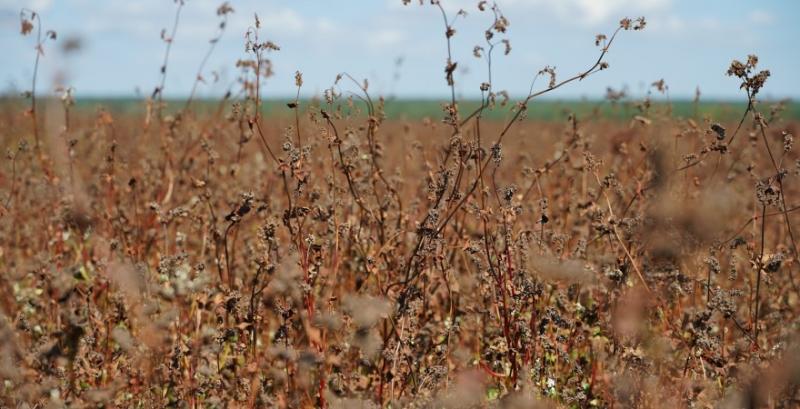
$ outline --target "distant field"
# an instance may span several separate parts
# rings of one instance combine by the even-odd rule
[[[564,119],[572,112],[577,113],[579,118],[599,118],[621,120],[628,120],[642,113],[637,106],[638,101],[626,101],[614,103],[600,100],[540,100],[531,104],[528,113],[530,119],[550,121]],[[654,102],[650,108],[650,114],[667,112],[671,110],[673,117],[683,117],[706,116],[721,121],[736,119],[745,109],[747,103],[735,101],[709,101],[696,104],[686,99],[669,103]],[[442,100],[387,100],[385,106],[386,119],[400,119],[415,120],[428,118],[438,118],[442,116]],[[81,110],[94,110],[102,106],[116,113],[130,113],[143,112],[144,104],[142,99],[115,98],[111,99],[92,98],[76,100],[76,109]],[[290,115],[291,111],[286,105],[289,100],[274,99],[262,101],[264,115]],[[491,119],[504,119],[510,116],[512,102],[504,107],[499,106],[492,110],[487,110],[485,117]],[[787,102],[782,115],[784,119],[800,120],[800,105],[795,102]],[[193,103],[196,111],[213,110],[219,107],[219,100],[203,100]],[[470,113],[480,105],[480,101],[470,100],[460,102],[461,113]],[[176,99],[168,102],[168,107],[176,109],[182,107],[184,101]],[[318,100],[302,100],[300,105],[306,107],[319,104]],[[774,102],[762,102],[762,112],[768,113]],[[231,102],[225,102],[224,107],[228,109]],[[364,104],[355,104],[356,110]]]

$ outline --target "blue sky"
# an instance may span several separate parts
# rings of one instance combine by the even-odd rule
[[[730,60],[754,53],[773,74],[761,94],[771,98],[800,97],[800,24],[800,0],[496,0],[512,24],[508,34],[513,48],[509,57],[498,54],[494,62],[494,88],[518,96],[526,94],[532,75],[546,65],[556,66],[560,77],[571,76],[592,64],[599,50],[594,45],[594,34],[612,32],[621,16],[647,16],[648,26],[644,32],[624,32],[607,57],[611,69],[557,92],[556,98],[602,98],[607,87],[627,87],[631,95],[642,95],[653,81],[664,78],[673,98],[691,98],[698,84],[704,98],[741,98],[736,81],[724,75]],[[401,0],[229,0],[234,10],[226,32],[206,67],[205,77],[212,79],[211,71],[219,73],[219,81],[201,85],[198,96],[222,95],[235,79],[235,61],[244,57],[244,33],[257,12],[263,22],[262,37],[280,45],[282,50],[272,55],[275,74],[264,86],[266,96],[283,97],[294,94],[294,74],[297,69],[304,73],[304,96],[318,94],[331,85],[337,73],[345,71],[358,78],[368,78],[373,93],[401,97],[446,98],[449,92],[443,74],[446,49],[441,18],[436,9],[413,2],[404,7]],[[59,41],[47,45],[41,68],[41,92],[53,92],[58,77],[74,88],[76,96],[129,96],[150,93],[157,84],[164,45],[159,36],[162,29],[171,25],[176,5],[169,0],[0,0],[0,47],[4,56],[0,69],[0,90],[27,90],[32,72],[34,38],[19,36],[18,12],[23,5],[40,11],[45,28],[58,31]],[[189,94],[196,70],[216,29],[218,0],[187,0],[174,44],[164,95],[178,97]],[[456,76],[458,94],[467,97],[479,96],[479,86],[486,76],[485,63],[471,56],[474,45],[483,44],[483,31],[492,19],[477,9],[477,0],[441,0],[451,14],[463,7],[469,14],[455,24],[454,59],[460,64]],[[66,57],[57,46],[68,38],[82,39],[81,52]],[[396,67],[397,58],[403,58],[399,71]]]

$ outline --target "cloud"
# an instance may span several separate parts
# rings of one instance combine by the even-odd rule
[[[754,10],[748,14],[748,20],[755,24],[764,25],[774,23],[775,19],[774,15],[766,11],[762,10]]]
[[[262,27],[269,32],[278,32],[301,33],[306,29],[307,25],[306,21],[296,12],[290,9],[280,9],[276,10],[273,10],[263,16],[258,15],[262,22]]]
[[[669,5],[669,0],[607,0],[603,1],[593,0],[571,0],[573,10],[581,14],[584,21],[590,24],[600,23],[619,18],[629,13],[646,12],[662,9]]]
[[[376,32],[370,34],[366,41],[368,46],[372,48],[381,49],[396,46],[402,44],[405,38],[403,32],[395,29],[381,29]]]
[[[5,12],[19,12],[20,9],[25,8],[38,12],[43,12],[50,8],[52,4],[52,0],[0,0],[0,11]]]
[[[9,29],[18,30],[19,18],[19,14],[22,9],[28,9],[40,13],[46,12],[52,5],[52,0],[0,0],[0,29],[4,30]]]
[[[504,13],[513,16],[517,13],[537,11],[551,14],[563,22],[578,23],[582,25],[593,26],[617,20],[625,16],[634,17],[640,14],[666,10],[670,8],[673,0],[535,0],[498,0],[498,5]],[[473,0],[454,0],[441,3],[450,14],[462,9],[469,13],[478,12],[476,6],[477,2]],[[398,0],[388,0],[391,8],[396,8],[402,3]],[[411,5],[417,5],[413,1]]]
[[[176,7],[171,1],[155,0],[140,0],[129,2],[98,2],[86,0],[73,0],[69,7],[69,12],[86,17],[82,29],[93,35],[104,34],[127,34],[146,39],[157,39],[161,30],[171,28],[175,13]],[[235,10],[228,20],[227,33],[243,33],[254,24],[254,14],[257,13],[262,24],[262,38],[273,38],[276,34],[287,35],[298,35],[308,31],[314,24],[296,11],[288,7],[282,7],[256,1],[241,1],[231,2]],[[219,18],[215,12],[222,0],[196,0],[187,2],[182,10],[177,35],[179,40],[204,41],[216,34]],[[52,0],[28,0],[42,2]],[[10,0],[0,0],[5,3]]]
[[[594,26],[618,20],[624,16],[634,17],[640,14],[645,14],[668,9],[671,5],[671,0],[565,0],[553,2],[536,0],[537,7],[549,8],[561,21],[574,22],[589,26]],[[511,0],[511,7],[531,3],[520,0]]]

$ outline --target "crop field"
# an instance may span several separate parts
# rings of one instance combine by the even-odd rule
[[[640,100],[629,100],[618,102],[605,100],[547,99],[535,102],[526,113],[526,120],[550,122],[567,120],[572,114],[588,120],[629,121],[642,112],[639,108]],[[718,121],[732,122],[740,119],[742,113],[747,107],[747,101],[698,101],[682,100],[666,102],[659,100],[649,102],[654,109],[663,112],[668,112],[673,116],[683,118],[713,118]],[[429,99],[399,99],[390,97],[385,99],[382,111],[384,121],[409,120],[407,121],[431,120],[438,121],[442,115],[442,101]],[[143,115],[147,109],[140,99],[126,98],[104,98],[90,97],[84,99],[76,100],[70,109],[77,114],[93,114],[99,109],[104,109],[115,115]],[[270,98],[260,102],[261,115],[268,117],[293,117],[293,111],[286,106],[295,99]],[[800,105],[790,100],[766,103],[770,108],[774,105],[781,108],[781,118],[787,121],[800,121]],[[483,119],[493,121],[507,121],[515,114],[512,103],[483,112]],[[210,100],[205,99],[193,102],[193,111],[202,115],[219,109],[219,100],[214,99]],[[470,113],[481,106],[481,100],[459,100],[459,109]],[[167,100],[165,112],[175,113],[185,104],[185,100]],[[24,111],[25,105],[14,99],[0,97],[0,104],[16,105],[15,109]],[[297,102],[305,107],[320,108],[320,101],[316,99],[307,99]],[[342,108],[351,113],[352,108],[347,106]]]
[[[0,408],[709,408],[791,408],[800,406],[800,270],[799,257],[800,157],[792,144],[800,126],[797,104],[759,98],[771,74],[754,55],[732,55],[730,65],[717,70],[741,85],[739,101],[665,100],[665,83],[655,81],[646,96],[558,102],[558,92],[608,69],[606,52],[648,28],[645,18],[624,19],[596,38],[596,53],[585,56],[585,70],[572,77],[545,66],[527,96],[508,98],[484,81],[479,99],[460,99],[453,88],[459,77],[449,54],[440,75],[446,96],[440,100],[398,100],[373,94],[366,80],[343,73],[317,98],[300,98],[304,75],[295,74],[296,99],[278,99],[261,89],[280,55],[255,16],[248,32],[236,90],[218,99],[164,98],[172,38],[166,29],[162,83],[143,99],[75,99],[67,87],[58,95],[38,93],[35,67],[30,92],[0,100],[0,336]],[[474,53],[489,63],[505,51],[509,22],[497,6],[481,0],[471,11],[493,21]],[[21,41],[35,41],[30,63],[44,61],[59,39],[43,15],[25,8],[20,15]],[[456,15],[434,0],[424,6],[443,18],[437,41],[450,46]],[[176,1],[164,12],[179,13],[193,2]],[[223,22],[236,5],[225,3],[216,11]]]

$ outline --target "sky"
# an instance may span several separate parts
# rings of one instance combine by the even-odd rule
[[[771,69],[772,75],[762,92],[763,98],[800,98],[800,23],[800,0],[496,0],[510,22],[508,35],[513,51],[507,56],[497,53],[493,61],[493,88],[524,97],[535,73],[545,66],[554,66],[562,79],[591,67],[600,52],[594,43],[595,34],[612,32],[622,17],[646,16],[648,24],[643,32],[622,32],[607,57],[610,69],[552,93],[554,98],[603,98],[607,88],[626,89],[631,96],[645,95],[651,83],[664,78],[673,99],[692,98],[698,85],[704,99],[744,99],[736,80],[724,75],[731,60],[758,54],[761,68]],[[277,43],[282,49],[270,55],[276,75],[267,80],[262,91],[266,97],[284,98],[295,94],[294,75],[299,69],[304,75],[303,96],[320,95],[341,71],[369,81],[372,94],[403,98],[448,98],[450,92],[443,76],[447,50],[442,19],[438,9],[414,0],[407,6],[400,0],[229,0],[234,12],[203,74],[207,81],[198,88],[198,97],[217,97],[236,84],[236,60],[247,58],[244,34],[257,13],[262,22],[261,37]],[[73,87],[76,98],[149,95],[158,83],[165,45],[160,36],[162,29],[171,27],[177,7],[173,0],[0,0],[0,91],[24,92],[30,88],[35,53],[33,36],[20,36],[19,8],[27,7],[40,12],[44,29],[58,32],[57,41],[47,43],[41,63],[38,89],[41,94],[53,93],[59,82]],[[221,0],[186,0],[170,57],[164,95],[181,98],[189,95],[197,69],[219,24],[216,12]],[[459,66],[455,76],[457,95],[467,98],[480,96],[480,84],[487,79],[486,62],[471,55],[474,45],[484,45],[483,32],[492,21],[490,13],[478,11],[477,0],[440,0],[452,18],[460,8],[468,13],[454,22],[453,55]],[[67,39],[79,39],[81,49],[66,55],[61,48]]]

